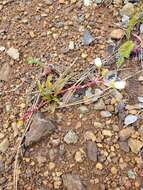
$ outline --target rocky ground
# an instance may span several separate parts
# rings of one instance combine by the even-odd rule
[[[54,115],[54,120],[49,120],[50,114],[44,113],[41,117],[40,113],[35,114],[33,120],[30,131],[28,131],[25,141],[26,150],[20,160],[18,187],[21,190],[84,190],[143,190],[143,117],[142,112],[143,104],[143,72],[128,80],[126,89],[121,92],[116,90],[116,93],[105,96],[98,101],[88,105],[78,105],[73,107],[57,110]],[[29,100],[29,95],[35,79],[40,73],[40,67],[26,64],[27,58],[32,57],[37,58],[46,64],[49,63],[54,65],[65,66],[70,65],[77,56],[78,60],[74,66],[75,71],[80,71],[88,67],[95,57],[105,58],[111,51],[111,46],[118,45],[124,34],[122,27],[123,22],[127,22],[127,18],[122,15],[131,16],[134,14],[134,8],[139,1],[131,1],[125,4],[120,0],[114,0],[111,5],[107,0],[102,5],[101,1],[61,0],[24,0],[20,1],[14,0],[5,0],[0,3],[0,128],[0,190],[13,190],[13,163],[17,144],[24,130],[24,126],[19,121],[22,115],[32,103]],[[140,61],[129,60],[119,74],[121,78],[129,76],[141,69]],[[37,143],[31,145],[32,142],[39,138],[41,130],[45,137]],[[113,64],[106,66],[111,70],[117,67]],[[143,33],[143,26],[140,26],[140,33]],[[32,133],[32,129],[38,130]]]

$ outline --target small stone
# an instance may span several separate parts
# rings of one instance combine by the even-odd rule
[[[79,108],[81,113],[83,114],[88,112],[88,108],[85,106],[80,106]]]
[[[81,151],[77,151],[75,154],[75,158],[76,162],[80,163],[83,162],[83,157],[84,157],[82,152]]]
[[[62,183],[62,181],[60,180],[56,180],[54,183],[54,187],[55,189],[59,189]]]
[[[81,55],[82,58],[85,59],[88,57],[88,54],[83,52]]]
[[[9,141],[6,137],[0,144],[0,152],[5,153],[7,150],[9,146]]]
[[[119,137],[121,141],[125,141],[126,140],[134,133],[134,129],[132,128],[126,128],[122,129],[119,133]]]
[[[92,4],[92,0],[84,0],[84,6],[90,6]]]
[[[94,39],[88,30],[85,30],[83,36],[81,40],[82,40],[83,45],[90,45],[94,40]]]
[[[116,167],[112,167],[111,169],[111,173],[114,175],[116,175],[118,171]]]
[[[136,154],[138,154],[143,146],[143,142],[142,141],[130,138],[128,141],[128,144],[131,149],[132,152]]]
[[[74,131],[70,130],[64,137],[64,141],[68,144],[76,144],[78,140],[78,136],[77,135]]]
[[[5,133],[0,133],[0,139],[3,139],[5,135],[3,134]]]
[[[89,141],[88,140],[87,147],[87,155],[90,161],[97,162],[98,154],[98,150],[96,145],[95,142]]]
[[[109,130],[103,130],[102,133],[104,136],[108,136],[111,137],[113,135],[111,131]]]
[[[44,137],[49,136],[55,132],[56,128],[54,121],[50,119],[46,120],[43,117],[42,119],[42,114],[37,113],[34,117],[33,119],[33,123],[31,125],[30,129],[27,133],[25,137],[25,146],[29,146],[39,141]]]
[[[103,127],[103,124],[99,122],[96,122],[95,120],[94,125],[95,128],[99,128]]]
[[[0,48],[0,52],[3,52],[5,49],[5,47],[1,46]]]
[[[139,133],[142,137],[143,135],[143,125],[141,125],[138,130]]]
[[[122,23],[125,28],[127,28],[129,21],[130,17],[129,19],[129,16],[123,15],[122,19]]]
[[[127,142],[119,142],[120,149],[124,151],[125,152],[129,152],[130,149]]]
[[[80,121],[76,123],[75,128],[76,129],[82,128],[81,127],[82,125]]]
[[[143,34],[143,24],[141,24],[140,27],[140,33]]]
[[[43,1],[47,4],[45,5],[52,5],[54,1],[52,0],[45,0]]]
[[[127,126],[136,122],[138,118],[136,115],[131,115],[131,114],[127,116],[126,115],[124,122],[125,125]]]
[[[64,4],[65,2],[65,0],[59,0],[60,5],[61,4]]]
[[[0,12],[3,8],[3,5],[0,5]]]
[[[55,163],[51,162],[48,164],[48,166],[49,170],[53,170],[55,167]]]
[[[3,65],[2,66],[0,70],[0,80],[8,82],[7,81],[9,80],[10,74],[10,69],[11,69],[8,63],[6,63]]]
[[[103,169],[103,165],[102,164],[98,162],[96,165],[96,169],[101,170]]]
[[[142,97],[138,97],[139,102],[142,103],[143,103],[143,95]]]
[[[81,181],[79,176],[74,174],[65,174],[62,176],[64,189],[71,190],[86,190],[85,186],[83,185]]]
[[[105,109],[105,105],[103,100],[101,99],[96,103],[94,105],[94,109],[97,110],[101,110]]]
[[[11,125],[14,132],[14,136],[15,138],[18,134],[18,127],[16,123],[17,122],[13,122]]]
[[[128,174],[129,179],[135,179],[136,178],[135,174],[131,169],[130,171],[129,169]]]
[[[38,162],[38,164],[42,164],[46,162],[46,157],[39,154],[38,154],[36,158]]]
[[[14,60],[19,60],[19,53],[18,49],[16,49],[12,47],[8,49],[7,54]]]
[[[122,8],[120,12],[122,16],[125,15],[130,17],[134,14],[135,10],[134,5],[132,3],[129,3],[125,4],[123,8]]]
[[[119,40],[123,38],[125,33],[124,32],[122,29],[114,29],[110,34],[110,36],[112,39]]]
[[[101,111],[100,113],[102,118],[108,118],[112,116],[112,114],[108,111]]]
[[[139,76],[138,81],[143,82],[143,76]]]
[[[122,5],[122,0],[114,0],[114,5],[118,5],[116,6]]]
[[[31,37],[32,38],[36,37],[35,36],[34,32],[32,31],[30,31],[29,34]]]
[[[69,44],[69,50],[73,50],[75,45],[74,46],[74,41],[70,41]]]
[[[95,1],[97,5],[102,3],[104,1],[100,0],[95,0]]]
[[[86,131],[84,137],[87,142],[89,140],[96,141],[96,137],[94,133],[91,131]]]

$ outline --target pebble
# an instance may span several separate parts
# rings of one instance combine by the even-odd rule
[[[50,162],[48,165],[49,170],[53,170],[55,167],[55,163],[54,162]]]
[[[62,182],[59,177],[58,179],[54,181],[54,188],[56,189],[60,189],[61,184],[62,186]]]
[[[122,16],[125,15],[130,17],[134,14],[135,10],[134,5],[132,3],[129,3],[125,4],[123,8],[122,8],[120,12]]]
[[[143,142],[139,140],[131,138],[128,140],[128,144],[131,149],[132,152],[136,154],[138,154],[143,146]]]
[[[5,135],[3,134],[5,133],[0,133],[0,139],[3,139]]]
[[[112,167],[111,169],[111,173],[114,175],[116,175],[118,171],[116,167]]]
[[[127,142],[119,142],[120,149],[124,151],[125,152],[129,152],[130,149]]]
[[[74,131],[70,130],[64,137],[64,141],[68,144],[76,144],[78,140],[78,136],[77,135]]]
[[[80,106],[79,109],[81,111],[79,112],[83,114],[88,112],[88,108],[85,106]]]
[[[86,190],[86,189],[82,182],[81,181],[79,176],[75,174],[65,174],[62,176],[64,189],[71,190]]]
[[[143,34],[143,24],[141,24],[140,27],[140,33]]]
[[[97,110],[104,110],[105,109],[105,105],[103,100],[101,99],[96,103],[94,105],[94,109]]]
[[[84,137],[86,141],[91,140],[94,142],[95,140],[96,142],[96,137],[94,133],[91,131],[86,131],[84,135]]]
[[[102,118],[108,118],[112,116],[112,114],[108,111],[101,111],[100,113]]]
[[[83,152],[79,151],[78,150],[75,154],[75,158],[76,162],[80,163],[83,162],[84,155]]]
[[[101,170],[103,169],[103,165],[102,164],[98,162],[96,165],[96,169]]]
[[[0,47],[0,52],[3,52],[5,49],[5,47],[1,46]]]
[[[103,124],[99,122],[96,122],[95,120],[94,125],[95,128],[99,128],[103,127]]]
[[[125,141],[126,140],[134,133],[134,129],[132,128],[126,128],[122,129],[119,133],[119,137],[121,141]]]
[[[45,5],[52,5],[54,1],[52,0],[45,0],[43,1],[47,4]]]
[[[94,40],[94,39],[91,34],[88,30],[85,30],[83,34],[83,38],[82,36],[81,40],[84,46],[85,45],[90,45]]]
[[[135,115],[131,115],[131,114],[127,116],[126,115],[124,122],[125,125],[127,126],[134,123],[138,120],[138,117]]]
[[[127,28],[129,21],[130,17],[129,19],[129,16],[123,15],[122,19],[122,23],[125,28]]]
[[[74,41],[70,41],[69,44],[69,50],[73,50],[75,46],[74,43]]]
[[[8,49],[7,54],[14,60],[19,60],[19,56],[20,56],[18,49],[16,49],[12,47]]]
[[[9,146],[9,141],[6,137],[0,144],[0,152],[5,153],[7,150]]]
[[[138,97],[139,102],[142,103],[143,103],[143,95],[142,97]]]
[[[124,32],[122,29],[114,29],[110,34],[110,36],[112,39],[119,40],[123,38],[125,33]]]
[[[5,63],[5,65],[4,63],[0,69],[0,80],[2,81],[6,81],[7,82],[9,80],[10,72],[11,69],[9,64],[7,63]]]
[[[90,6],[92,4],[92,0],[83,0],[84,4],[84,6]]]
[[[129,179],[135,179],[136,178],[135,174],[131,169],[130,171],[129,169],[128,174]]]
[[[111,131],[109,130],[103,130],[102,133],[105,137],[106,136],[111,137],[113,135]]]
[[[89,141],[88,140],[87,147],[87,155],[89,160],[95,162],[97,162],[98,156],[98,150],[95,142]]]
[[[102,3],[104,1],[100,0],[95,0],[95,1],[97,5]]]
[[[30,129],[27,133],[25,137],[25,146],[28,146],[39,141],[44,137],[48,136],[55,132],[56,128],[56,127],[53,121],[49,119],[47,120],[43,119],[41,114],[38,114],[38,113],[34,116],[33,123],[31,125]]]

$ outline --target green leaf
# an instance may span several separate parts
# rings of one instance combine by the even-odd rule
[[[127,41],[121,45],[118,51],[121,58],[123,57],[124,58],[129,58],[130,55],[134,47],[134,43],[131,41]]]
[[[34,58],[28,58],[27,60],[27,64],[32,65],[41,65],[41,62],[38,60]]]
[[[138,22],[138,16],[136,15],[134,15],[129,21],[127,29],[126,34],[127,39],[130,39],[131,33],[135,26]]]
[[[118,59],[117,65],[121,66],[123,64],[125,60],[125,59],[129,58],[132,51],[134,47],[134,43],[131,41],[127,41],[121,45],[118,51],[119,57],[119,61]]]

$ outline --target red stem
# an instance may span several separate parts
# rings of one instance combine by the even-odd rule
[[[92,81],[91,81],[83,85],[74,86],[64,89],[59,93],[62,94],[63,94],[67,92],[67,91],[74,90],[76,91],[82,89],[95,86],[96,84],[100,82],[101,81],[97,79]],[[32,113],[39,110],[40,109],[47,104],[47,102],[43,102],[43,101],[39,104],[40,105],[35,108],[31,108],[27,110],[27,113],[26,111],[22,117],[23,120],[27,120],[31,114]]]

